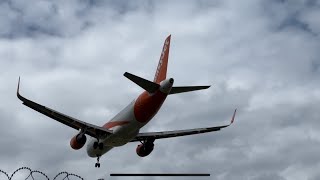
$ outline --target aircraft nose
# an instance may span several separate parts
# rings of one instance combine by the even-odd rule
[[[174,81],[174,79],[172,78],[170,78],[169,81],[172,85]]]

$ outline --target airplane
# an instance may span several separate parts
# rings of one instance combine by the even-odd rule
[[[101,126],[94,125],[66,115],[50,108],[32,101],[19,94],[20,84],[20,76],[19,78],[17,90],[17,97],[22,101],[24,105],[57,121],[77,130],[79,132],[70,140],[70,145],[73,149],[78,150],[84,146],[87,140],[86,134],[90,137],[86,150],[89,157],[98,158],[95,167],[100,168],[99,158],[112,149],[112,148],[122,146],[130,142],[135,142],[140,141],[141,144],[137,146],[136,151],[137,155],[141,157],[147,156],[154,150],[154,141],[157,139],[169,138],[218,131],[231,125],[234,121],[237,109],[234,112],[230,124],[221,126],[180,130],[157,132],[146,132],[140,133],[140,129],[148,123],[157,113],[166,99],[168,95],[206,89],[211,86],[173,86],[174,82],[174,78],[166,78],[170,45],[171,35],[169,35],[165,40],[154,78],[153,82],[125,71],[124,76],[145,90],[135,99],[108,122]]]

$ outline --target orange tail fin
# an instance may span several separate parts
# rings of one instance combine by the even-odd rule
[[[169,53],[170,45],[171,35],[169,35],[166,39],[164,43],[162,51],[158,65],[156,71],[154,79],[154,82],[159,84],[162,81],[166,79],[167,69]]]

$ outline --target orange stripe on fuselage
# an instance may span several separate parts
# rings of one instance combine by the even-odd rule
[[[149,93],[145,91],[138,97],[134,105],[134,113],[136,120],[142,123],[145,123],[151,120],[158,111],[163,103],[167,96],[167,94],[163,93],[160,91],[158,91],[153,94],[149,94]]]
[[[110,121],[112,122],[108,122],[101,127],[108,129],[109,129],[116,126],[121,126],[129,123],[129,121]]]

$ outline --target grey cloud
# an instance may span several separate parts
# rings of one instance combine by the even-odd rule
[[[40,1],[8,1],[0,3],[0,36],[0,92],[1,96],[0,115],[2,123],[1,130],[0,168],[9,172],[20,166],[27,166],[47,172],[52,178],[57,172],[66,170],[80,175],[88,179],[104,177],[109,178],[109,173],[124,172],[197,172],[212,173],[210,179],[316,179],[319,175],[316,170],[320,163],[318,156],[319,148],[319,114],[318,109],[320,100],[319,79],[319,27],[318,18],[319,1],[257,1],[249,0],[244,2],[223,1],[152,1],[137,3],[126,1]],[[221,131],[202,135],[161,140],[156,141],[154,153],[144,159],[135,154],[136,143],[113,149],[101,158],[102,168],[97,170],[93,166],[95,160],[86,156],[85,150],[73,151],[69,146],[69,140],[77,132],[22,105],[15,95],[18,76],[21,76],[21,93],[33,100],[62,112],[93,124],[102,125],[139,94],[142,90],[122,76],[123,72],[128,71],[152,80],[164,39],[168,34],[172,34],[168,76],[175,78],[176,85],[213,85],[209,90],[199,92],[170,96],[157,116],[141,131],[158,131],[222,125],[229,123],[234,108],[239,108],[235,124]]]

